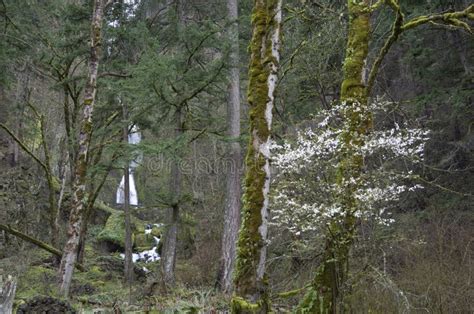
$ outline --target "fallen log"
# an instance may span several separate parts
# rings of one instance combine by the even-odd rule
[[[15,229],[8,225],[2,224],[0,224],[0,230],[4,230],[4,231],[17,237],[23,240],[31,243],[59,257],[62,257],[62,251],[42,241],[32,237],[16,229]],[[83,265],[79,264],[76,263],[76,268],[81,271],[85,271],[85,269]]]

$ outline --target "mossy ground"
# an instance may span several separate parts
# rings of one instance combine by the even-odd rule
[[[91,225],[88,232],[84,263],[86,272],[75,271],[71,288],[71,304],[82,313],[91,313],[100,308],[102,313],[113,313],[114,306],[128,313],[143,313],[145,308],[150,313],[195,313],[200,312],[204,309],[225,308],[228,303],[225,298],[214,291],[213,287],[198,288],[200,277],[195,275],[200,272],[192,262],[183,260],[176,264],[180,274],[180,282],[194,282],[190,278],[196,277],[193,287],[178,285],[175,289],[164,292],[157,289],[150,294],[150,283],[159,283],[159,262],[146,264],[141,262],[135,263],[135,280],[131,289],[124,283],[123,272],[123,261],[119,256],[119,252],[104,252],[101,241],[110,241],[121,246],[123,242],[121,238],[124,233],[123,228],[123,215],[121,211],[106,207],[108,217],[104,225]],[[0,270],[8,269],[10,274],[15,274],[18,279],[18,286],[15,303],[16,307],[37,296],[59,297],[57,290],[57,270],[52,255],[41,249],[26,244],[24,248],[16,252],[12,250],[12,256],[0,260]],[[154,237],[162,237],[164,227],[153,225],[150,234],[145,234],[145,226],[150,223],[134,217],[133,222],[135,249],[149,249],[156,244]],[[185,221],[183,238],[193,238],[195,232],[191,222]],[[131,290],[132,305],[128,304],[129,296]],[[142,267],[150,271],[147,275]]]
[[[100,309],[101,313],[115,313],[114,308],[119,309],[125,313],[177,313],[198,313],[216,311],[226,311],[228,304],[228,300],[210,287],[204,288],[194,288],[178,284],[175,288],[164,293],[160,291],[148,297],[145,291],[150,280],[156,280],[157,274],[151,274],[145,278],[141,277],[136,279],[130,290],[123,280],[121,264],[112,263],[121,260],[115,256],[102,256],[89,245],[86,250],[86,267],[87,271],[83,272],[76,271],[73,278],[70,303],[77,310],[81,313],[95,313]],[[59,297],[57,290],[57,270],[50,262],[51,258],[48,254],[44,254],[41,249],[33,249],[29,252],[35,256],[33,265],[25,266],[26,271],[18,275],[18,286],[15,303],[16,307],[37,296],[44,296]],[[191,263],[178,263],[177,268],[181,274],[186,272],[189,276],[197,271]],[[145,265],[153,271],[159,268],[159,263]],[[129,292],[131,290],[132,304],[128,304]],[[2,263],[0,267],[5,267]]]

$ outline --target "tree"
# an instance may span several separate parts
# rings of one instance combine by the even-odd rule
[[[104,0],[94,0],[93,5],[93,11],[91,23],[89,71],[84,92],[83,113],[80,130],[77,159],[76,157],[75,173],[73,189],[73,203],[68,225],[67,241],[63,250],[63,255],[59,269],[60,281],[60,289],[61,293],[68,297],[79,246],[81,228],[84,221],[84,216],[86,208],[86,179],[88,164],[89,147],[93,128],[93,111],[96,98],[98,69],[101,51],[101,34],[104,10]]]
[[[170,176],[170,193],[173,195],[171,201],[171,207],[168,213],[169,226],[166,233],[162,256],[162,270],[165,284],[171,286],[175,284],[175,271],[177,248],[177,242],[179,218],[182,199],[182,176],[179,162],[179,158],[172,161]],[[177,107],[175,114],[175,140],[178,141],[183,134],[182,107]]]
[[[126,94],[130,95],[135,106],[131,112],[131,119],[148,127],[155,137],[156,142],[153,146],[154,153],[158,152],[169,159],[162,174],[168,188],[159,193],[161,187],[153,186],[153,193],[156,203],[160,204],[166,214],[166,230],[164,235],[160,266],[165,285],[173,286],[175,282],[175,268],[179,248],[178,235],[183,225],[181,219],[183,211],[189,209],[190,199],[189,190],[194,187],[187,185],[186,171],[182,168],[190,143],[210,133],[219,133],[218,125],[213,125],[214,117],[211,113],[216,111],[216,103],[221,104],[222,95],[220,81],[224,66],[220,51],[220,43],[217,39],[222,31],[221,27],[209,22],[209,16],[201,14],[199,6],[194,6],[189,2],[178,1],[175,6],[165,6],[158,10],[159,17],[148,25],[149,29],[143,32],[146,44],[140,54],[140,61],[130,69],[133,75],[125,87]]]
[[[282,0],[255,0],[252,16],[253,33],[250,45],[251,56],[249,70],[248,102],[250,109],[249,115],[250,123],[250,138],[245,163],[246,168],[242,214],[242,222],[237,245],[237,259],[234,273],[235,295],[232,301],[232,310],[237,313],[252,311],[266,313],[269,309],[265,272],[268,208],[270,181],[270,136],[276,84],[278,79],[280,40],[280,35],[282,14],[281,10]]]
[[[124,241],[125,245],[124,277],[130,288],[130,290],[133,280],[132,239],[131,223],[130,202],[130,163],[125,161],[124,172],[124,200],[123,204],[125,220],[125,237]],[[123,129],[123,140],[126,145],[129,141],[129,126],[125,125]],[[126,104],[122,104],[123,110],[123,117],[124,121],[127,121],[128,115]],[[131,297],[129,293],[129,300]]]
[[[440,22],[450,25],[470,29],[468,25],[459,19],[464,18],[473,19],[474,4],[463,11],[443,14],[417,17],[405,22],[399,3],[395,0],[381,0],[372,5],[369,0],[357,1],[348,0],[349,26],[340,101],[343,107],[343,113],[344,127],[338,139],[343,143],[340,153],[341,157],[337,169],[338,202],[343,210],[340,218],[329,223],[326,234],[326,243],[321,263],[317,270],[310,290],[300,305],[299,311],[303,313],[307,311],[324,313],[328,312],[335,313],[343,307],[343,293],[347,280],[351,246],[354,241],[358,218],[355,214],[360,210],[362,203],[355,193],[365,184],[364,177],[364,159],[360,149],[366,144],[367,135],[372,131],[372,114],[368,102],[375,78],[382,62],[390,48],[402,32],[430,22]],[[371,26],[370,24],[371,14],[383,4],[388,5],[395,13],[395,19],[392,28],[392,32],[386,40],[368,72],[367,59],[369,52]]]
[[[221,264],[219,272],[219,279],[220,288],[226,293],[232,293],[232,274],[234,267],[236,256],[236,245],[240,223],[241,189],[241,149],[239,140],[240,138],[240,84],[239,61],[239,38],[238,15],[238,4],[237,0],[227,0],[227,7],[229,23],[228,35],[230,43],[230,54],[228,60],[230,65],[229,72],[229,80],[227,108],[227,124],[229,140],[228,157],[230,164],[230,168],[224,169],[227,171],[226,194],[226,201],[224,215],[224,228],[222,240],[222,251]]]

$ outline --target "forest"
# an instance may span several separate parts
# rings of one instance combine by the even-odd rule
[[[474,313],[474,3],[465,0],[0,0],[0,314],[26,313]]]

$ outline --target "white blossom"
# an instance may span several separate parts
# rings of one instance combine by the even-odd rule
[[[344,116],[358,110],[366,114],[369,110],[376,113],[390,108],[390,103],[378,101],[365,108],[348,104],[339,104],[328,110],[322,112],[315,126],[297,131],[295,140],[281,143],[272,142],[270,146],[272,153],[272,164],[275,169],[272,214],[272,224],[285,228],[297,236],[309,231],[315,231],[335,219],[344,217],[344,207],[339,203],[345,188],[356,187],[354,195],[357,205],[353,215],[362,219],[373,219],[383,225],[390,225],[393,221],[386,209],[404,194],[423,188],[419,185],[409,183],[414,171],[408,165],[415,165],[423,160],[423,151],[430,132],[424,129],[404,127],[402,122],[394,123],[392,128],[372,131],[368,135],[360,134],[352,134],[362,145],[348,144],[341,140],[341,133],[349,131],[349,126],[344,123]],[[344,152],[360,154],[364,161],[364,172],[358,177],[342,178],[342,182],[337,183],[337,168]],[[399,160],[404,160],[405,170],[397,173],[389,171]]]

